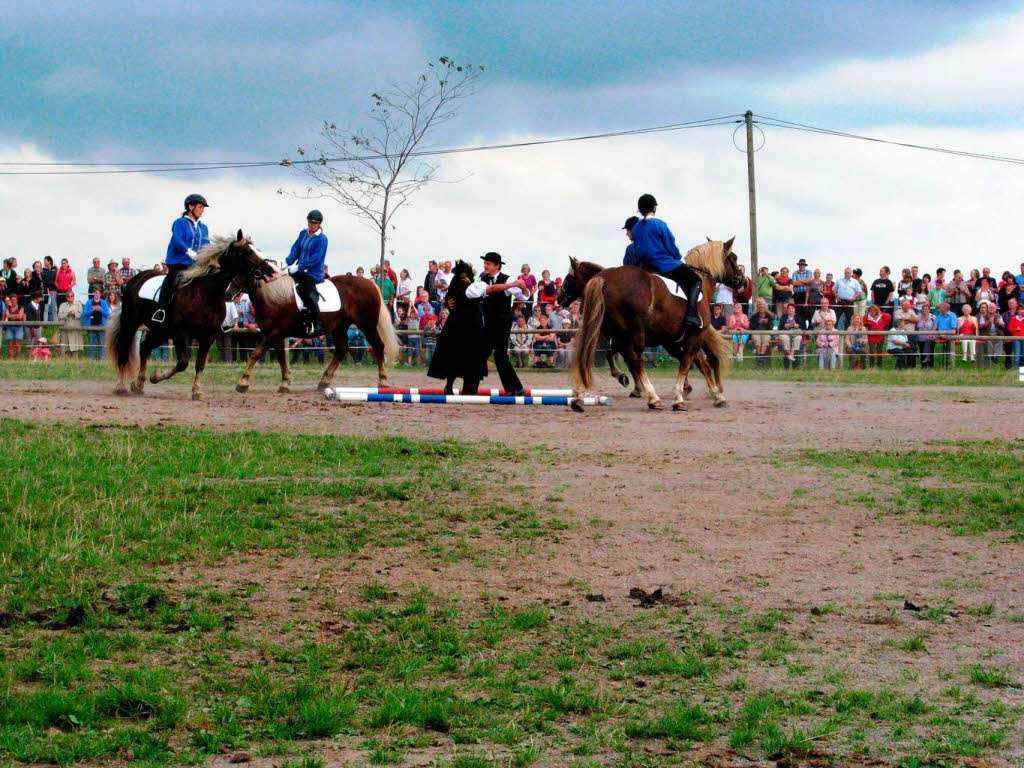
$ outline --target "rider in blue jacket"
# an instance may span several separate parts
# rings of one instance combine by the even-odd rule
[[[208,206],[206,198],[198,194],[191,194],[185,198],[183,214],[173,222],[171,236],[165,258],[167,272],[158,300],[158,307],[151,319],[153,324],[161,324],[167,320],[167,309],[170,304],[178,274],[193,264],[199,250],[210,242],[207,226],[199,220]]]
[[[631,230],[636,265],[674,281],[682,286],[687,300],[686,323],[698,327],[702,325],[698,310],[698,304],[701,287],[701,279],[695,270],[685,264],[671,232],[665,222],[654,217],[657,207],[657,202],[653,195],[645,194],[638,199],[638,209],[642,218],[634,224]]]
[[[307,329],[308,336],[315,337],[322,335],[321,314],[316,299],[315,285],[324,281],[325,259],[328,241],[321,228],[323,217],[320,211],[312,209],[307,216],[307,228],[300,232],[286,260],[288,271],[296,282],[296,288],[310,318]]]

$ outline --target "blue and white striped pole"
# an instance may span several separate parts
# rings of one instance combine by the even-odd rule
[[[555,405],[568,406],[571,398],[566,396],[507,396],[495,395],[489,396],[473,395],[387,394],[364,392],[349,392],[326,388],[325,393],[326,399],[343,402],[375,402],[398,403],[505,405]],[[611,398],[602,396],[583,398],[583,406],[611,405]]]

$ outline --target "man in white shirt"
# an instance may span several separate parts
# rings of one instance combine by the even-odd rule
[[[499,253],[489,252],[482,257],[484,264],[480,278],[466,288],[466,297],[470,299],[482,298],[481,304],[484,323],[484,329],[489,355],[493,352],[494,360],[501,382],[502,389],[514,395],[524,395],[524,389],[509,359],[509,347],[512,319],[511,303],[513,298],[523,299],[525,284],[522,278],[512,281],[499,270],[504,263]]]
[[[855,278],[850,267],[846,267],[842,278],[837,281],[835,287],[835,293],[837,300],[837,305],[835,309],[837,317],[841,319],[841,324],[837,324],[838,328],[847,329],[850,323],[853,312],[854,303],[864,297],[860,281]]]

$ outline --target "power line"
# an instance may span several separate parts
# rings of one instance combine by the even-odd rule
[[[815,126],[762,115],[756,115],[759,124],[774,127],[870,142],[975,159],[1014,164],[1024,164],[1024,158],[998,155],[906,142],[891,140]]]
[[[337,158],[329,157],[299,160],[237,162],[228,161],[216,162],[171,162],[135,163],[125,162],[111,163],[89,162],[0,162],[0,166],[33,167],[88,168],[83,170],[0,171],[0,176],[81,175],[179,172],[253,168],[279,166],[285,167],[313,164],[326,164],[350,161],[371,161],[389,159],[389,154],[373,154],[351,158]],[[437,156],[526,147],[675,131],[696,128],[732,124],[741,115],[727,115],[713,118],[650,127],[567,137],[469,147],[460,147],[412,152],[409,157]]]

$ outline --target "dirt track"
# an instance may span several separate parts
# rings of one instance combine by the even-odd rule
[[[715,409],[699,381],[688,413],[652,412],[604,376],[599,392],[616,397],[614,405],[577,415],[562,407],[451,406],[329,403],[307,383],[290,395],[279,395],[266,375],[244,396],[223,385],[207,386],[207,399],[197,404],[188,400],[189,380],[149,389],[145,397],[116,397],[107,383],[59,382],[14,383],[0,405],[0,414],[27,420],[143,424],[183,424],[216,428],[486,440],[542,449],[521,482],[535,495],[554,494],[576,527],[566,532],[557,546],[539,551],[528,569],[480,568],[458,563],[442,569],[386,552],[356,566],[369,577],[382,573],[392,583],[438,583],[471,597],[485,589],[558,602],[574,597],[571,584],[580,582],[609,598],[607,603],[578,603],[579,612],[622,618],[636,608],[625,598],[631,587],[664,587],[673,594],[714,595],[716,600],[804,609],[827,602],[840,607],[843,616],[815,637],[816,663],[846,666],[854,685],[891,683],[893,671],[877,653],[882,638],[901,629],[876,626],[878,611],[900,606],[879,601],[879,594],[898,593],[928,606],[950,601],[953,610],[992,601],[1001,615],[1024,612],[1024,587],[1018,574],[1024,547],[985,536],[956,536],[944,530],[841,505],[846,491],[899,492],[865,476],[829,477],[794,460],[799,448],[901,451],[929,441],[1021,436],[1024,432],[1024,390],[987,388],[868,388],[757,382],[728,382],[729,409]],[[1024,667],[1024,623],[984,619],[937,625],[918,666],[923,687],[939,691],[947,673],[993,653],[1017,671]],[[275,576],[284,595],[319,565],[295,561],[281,562]],[[424,384],[422,377],[398,372],[394,384]],[[526,386],[561,386],[551,376],[538,376]],[[365,371],[358,382],[350,372],[334,383],[368,385]],[[664,397],[671,386],[669,378],[655,381]],[[917,625],[901,617],[903,635]]]

